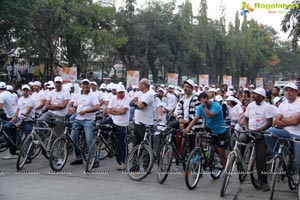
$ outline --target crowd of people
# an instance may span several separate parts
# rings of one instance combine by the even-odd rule
[[[134,121],[134,146],[140,144],[145,134],[146,126],[154,126],[158,124],[163,124],[172,128],[181,129],[185,132],[205,126],[211,134],[216,134],[215,144],[223,167],[226,167],[226,149],[228,144],[226,122],[235,126],[235,130],[248,130],[260,133],[267,132],[289,138],[300,138],[300,102],[299,98],[300,84],[291,82],[284,87],[284,94],[280,96],[280,88],[274,87],[270,91],[251,85],[247,88],[240,88],[236,91],[234,87],[225,84],[218,88],[214,85],[197,85],[190,79],[183,82],[183,92],[176,90],[174,85],[150,85],[149,79],[143,78],[139,81],[139,85],[134,85],[126,90],[121,82],[117,84],[112,83],[99,85],[95,82],[87,79],[81,80],[79,93],[74,93],[74,87],[72,83],[63,84],[63,79],[58,76],[53,81],[49,81],[43,84],[37,80],[21,86],[21,94],[15,93],[12,86],[0,81],[0,118],[6,121],[5,129],[16,141],[15,132],[11,124],[23,127],[26,135],[30,134],[34,124],[34,120],[37,114],[39,120],[49,121],[53,119],[56,120],[55,129],[58,134],[62,134],[64,129],[64,120],[67,115],[73,120],[71,136],[74,141],[78,143],[78,128],[83,127],[88,150],[93,140],[95,113],[100,110],[106,118],[99,123],[104,124],[113,124],[116,128],[118,144],[118,155],[120,163],[116,170],[125,170],[125,165],[128,153],[127,142],[128,127],[130,121]],[[260,187],[261,191],[268,191],[267,174],[263,173],[266,169],[267,150],[274,154],[275,141],[270,137],[262,137],[255,143],[256,153],[256,162]],[[300,171],[300,144],[294,143],[294,151],[297,171]],[[15,147],[8,142],[10,153],[2,159],[13,159],[17,157]],[[82,155],[75,151],[75,160],[69,164],[73,165],[83,165]],[[191,148],[194,148],[195,138],[190,134]],[[99,167],[99,162],[95,162],[93,168]],[[31,162],[30,157],[27,162]]]

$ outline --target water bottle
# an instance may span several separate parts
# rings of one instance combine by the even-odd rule
[[[200,156],[199,155],[195,155],[193,159],[193,162],[196,162],[194,163],[199,162],[200,158]]]

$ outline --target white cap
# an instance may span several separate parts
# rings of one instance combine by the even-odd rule
[[[233,90],[234,88],[235,87],[231,85],[227,88],[230,90]]]
[[[174,89],[174,85],[171,84],[167,87],[170,88]]]
[[[211,88],[207,91],[210,92],[217,92],[215,88]]]
[[[137,85],[132,85],[133,90],[134,89],[138,89]]]
[[[253,92],[260,95],[264,97],[266,97],[266,93],[264,89],[259,87],[255,89],[254,88]]]
[[[37,81],[35,81],[34,80],[33,85],[37,85],[37,86],[41,87],[41,82]]]
[[[58,76],[56,76],[54,80],[54,82],[63,82],[63,81],[62,77]]]
[[[117,92],[125,92],[126,91],[124,86],[122,85],[117,85],[116,88]]]
[[[198,86],[195,82],[194,87],[198,87]]]
[[[195,83],[194,82],[193,80],[189,79],[183,82],[188,84],[193,88]]]
[[[235,97],[231,96],[228,96],[226,100],[225,98],[225,101],[232,101],[237,102]]]
[[[159,86],[158,91],[160,91],[164,93],[164,89],[160,87]]]
[[[222,101],[223,101],[223,99],[221,95],[216,95],[215,97],[215,101],[219,101],[217,102]]]
[[[252,84],[248,87],[253,88],[254,88],[256,87]]]
[[[48,83],[49,83],[48,87],[46,88],[55,88],[55,87],[54,83],[49,81]]]
[[[11,85],[7,85],[6,88],[6,90],[13,91],[13,86]]]
[[[274,106],[279,100],[280,102],[281,98],[277,96],[278,97],[275,97],[273,101],[274,101]]]
[[[5,82],[0,82],[0,89],[6,89],[6,87],[7,87]]]
[[[297,91],[298,91],[298,87],[292,82],[290,82],[284,86],[284,90],[286,88],[291,88]]]
[[[34,82],[30,81],[28,84],[28,85],[33,86],[34,84]]]
[[[96,81],[92,81],[92,82],[89,83],[95,85],[97,86],[97,82]]]
[[[26,89],[30,90],[30,86],[26,84],[24,85],[23,85],[21,89],[23,90]]]
[[[121,82],[119,82],[118,85],[123,85],[123,83]]]
[[[244,88],[243,91],[249,91],[249,89],[248,88]]]
[[[106,85],[107,84],[103,83],[100,85],[100,89],[106,89]]]
[[[116,89],[117,88],[117,84],[112,83],[111,86],[111,90]]]
[[[52,85],[53,84],[54,86],[54,82],[50,80],[49,82],[48,80],[48,84]]]
[[[90,84],[90,81],[87,79],[83,79],[82,81],[81,79],[81,83],[85,82],[89,82],[87,83]]]
[[[234,92],[232,91],[227,91],[226,96],[233,96],[234,94]]]

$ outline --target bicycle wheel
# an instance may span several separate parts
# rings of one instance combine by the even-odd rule
[[[289,166],[287,166],[287,170],[288,182],[289,187],[291,191],[296,189],[298,184],[298,174],[295,166],[294,157],[294,156],[291,152],[289,160],[288,163],[289,161]]]
[[[185,181],[186,185],[190,190],[194,189],[197,185],[201,176],[202,170],[201,152],[200,152],[199,148],[195,149],[190,153],[190,154],[187,161],[185,172]]]
[[[222,197],[224,196],[229,183],[229,180],[232,175],[235,165],[236,161],[236,156],[234,154],[230,154],[228,157],[225,169],[225,172],[223,182],[221,188],[220,196]]]
[[[100,150],[99,159],[102,160],[108,157],[110,152],[109,147],[106,145],[109,145],[108,141],[105,145],[105,141],[104,143],[102,139],[100,141]]]
[[[229,149],[231,152],[234,148],[237,136],[236,137],[236,133],[234,130],[234,132],[230,134],[229,139]]]
[[[63,136],[64,137],[60,137],[55,140],[51,148],[49,162],[50,162],[50,166],[53,171],[61,171],[67,161],[68,155],[68,144],[67,139]]]
[[[84,131],[80,131],[79,138],[79,145],[78,145],[81,150],[82,158],[83,156],[84,161],[87,161],[88,157],[88,152],[89,154],[87,147],[87,145]]]
[[[173,154],[173,150],[172,145],[168,144],[165,144],[161,149],[159,154],[158,165],[157,180],[160,184],[164,183],[168,176],[172,162]]]
[[[90,148],[87,161],[86,166],[86,172],[90,172],[91,171],[96,160],[99,159],[100,151],[101,151],[100,148],[100,141],[97,139],[95,139],[92,144]]]
[[[223,169],[221,161],[221,158],[220,158],[218,153],[215,147],[211,145],[210,148],[209,155],[209,159],[211,163],[210,170],[210,175],[214,180],[219,178],[222,173]]]
[[[281,172],[282,168],[282,162],[281,158],[277,157],[276,157],[273,162],[272,169],[271,183],[270,194],[270,200],[274,199],[273,198],[273,197],[275,190],[275,186]]]
[[[8,149],[8,146],[6,141],[5,138],[4,134],[1,133],[0,136],[0,152],[3,152]]]
[[[18,156],[16,166],[17,170],[21,170],[26,163],[27,161],[27,159],[31,159],[30,156],[31,151],[32,153],[33,143],[34,137],[30,133],[23,143]]]
[[[256,166],[256,159],[254,158],[251,162],[250,164],[249,162],[250,168],[250,178],[251,182],[254,187],[254,188],[258,190],[260,187],[258,180],[258,176]]]
[[[127,174],[131,180],[138,181],[142,180],[143,179],[150,174],[153,164],[154,158],[152,150],[149,145],[142,144],[134,147],[130,154],[129,154],[126,166]]]

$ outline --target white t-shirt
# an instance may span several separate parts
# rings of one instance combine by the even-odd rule
[[[247,107],[246,111],[244,115],[249,118],[249,122],[248,123],[249,129],[253,130],[257,130],[264,126],[267,123],[267,119],[272,118],[273,118],[274,112],[272,106],[264,101],[262,101],[261,105],[256,105],[256,102],[251,102]]]
[[[70,96],[70,102],[69,103],[73,102],[74,103],[79,96],[81,94],[75,93],[71,93]]]
[[[177,99],[178,100],[176,96],[173,94],[169,93],[168,92],[166,96],[167,100],[167,105],[166,109],[170,111],[171,110],[172,110],[176,107],[177,103]]]
[[[0,93],[0,103],[4,104],[3,105],[3,109],[6,114],[7,117],[9,118],[13,118],[14,115],[17,109],[17,105],[12,94],[11,93],[7,91],[2,91],[4,92]]]
[[[190,102],[193,96],[191,96],[187,99],[185,96],[184,101],[183,107],[184,115],[184,120],[189,120],[189,108]]]
[[[228,106],[227,105],[229,114],[228,118],[231,120],[235,120],[236,121],[238,120],[241,113],[243,113],[243,111],[242,107],[238,104],[237,104],[233,107]]]
[[[300,100],[298,98],[292,103],[288,103],[288,101],[285,101],[280,104],[279,109],[280,114],[282,114],[284,118],[287,118],[292,119],[295,115],[295,114],[300,112]],[[297,125],[284,127],[288,132],[293,134],[300,135],[300,126],[299,124]]]
[[[28,115],[29,117],[24,120],[27,121],[32,121],[30,120],[34,119],[35,115],[35,105],[36,107],[35,100],[30,96],[29,96],[26,98],[24,98],[23,96],[19,98],[18,103],[19,113],[18,117],[22,117],[22,114],[25,114],[27,110],[27,107],[32,107],[32,108],[29,114]]]
[[[47,101],[50,101],[51,106],[52,105],[56,105],[63,104],[64,100],[70,100],[70,93],[66,90],[62,89],[62,90],[58,92],[55,90],[49,91],[47,97]],[[52,112],[54,114],[61,116],[66,116],[68,112],[68,108],[67,106],[61,110],[51,110],[48,112]]]
[[[127,110],[125,114],[121,115],[111,115],[114,124],[115,124],[119,126],[128,126],[129,124],[129,113],[130,115],[129,108],[130,100],[128,96],[124,95],[126,96],[122,99],[117,99],[117,96],[113,96],[110,100],[108,106],[108,108],[127,108]]]
[[[144,102],[148,105],[142,110],[138,109],[135,109],[135,124],[140,124],[140,123],[148,125],[153,125],[154,121],[153,116],[153,109],[154,97],[153,92],[149,91],[145,93],[141,92],[142,91],[137,92],[135,96],[138,97],[138,101]]]
[[[95,93],[90,92],[87,94],[82,94],[78,95],[77,99],[74,102],[74,106],[77,107],[76,113],[76,119],[79,120],[95,120],[95,114],[96,112],[91,113],[87,113],[83,115],[79,115],[78,113],[83,110],[87,110],[93,108],[93,106],[94,106],[99,104],[99,101]]]
[[[42,100],[46,100],[47,97],[45,92],[41,90],[37,93],[37,92],[32,93],[32,95],[31,96],[35,103],[35,106],[38,106],[41,102]],[[44,107],[43,107],[39,109],[34,110],[36,111],[35,112],[39,113],[43,113],[42,112],[44,109]]]
[[[161,99],[157,97],[155,98],[156,104],[156,118],[160,117],[159,116],[159,115],[158,111],[160,107],[165,108],[166,108],[167,105],[166,104],[163,99],[166,97],[163,97],[162,101]],[[167,115],[166,112],[162,112],[162,117],[160,123],[162,124],[166,124],[167,121],[166,118]]]
[[[98,90],[94,91],[91,90],[92,94],[93,92],[94,94],[98,99],[98,100],[100,104],[100,100],[104,98],[102,95],[103,94],[99,92],[101,91],[96,91]]]

